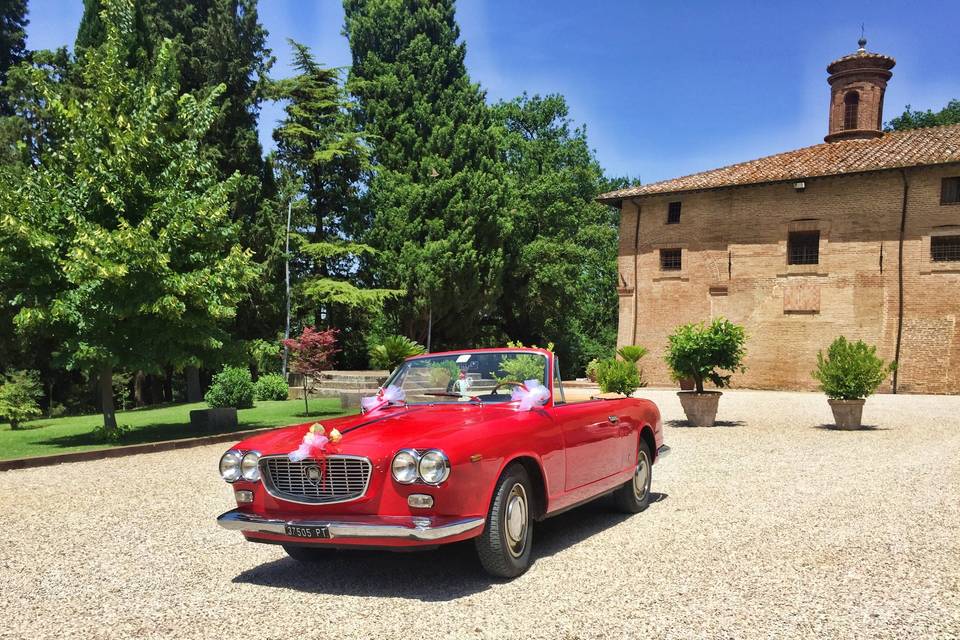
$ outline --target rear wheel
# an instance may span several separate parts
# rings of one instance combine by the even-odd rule
[[[324,561],[329,558],[332,551],[328,549],[291,545],[282,545],[285,552],[293,559],[302,563],[315,563]]]
[[[519,576],[529,568],[531,561],[532,535],[531,509],[532,489],[526,469],[522,465],[516,464],[507,468],[497,483],[483,533],[474,540],[480,561],[484,569],[493,576],[507,578]]]
[[[641,439],[638,451],[637,462],[633,478],[618,489],[613,495],[614,503],[619,510],[628,513],[637,513],[643,511],[650,505],[650,491],[652,476],[652,457],[648,445]]]

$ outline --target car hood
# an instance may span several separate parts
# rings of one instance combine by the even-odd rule
[[[258,435],[238,443],[238,449],[259,451],[263,455],[287,454],[297,448],[311,425],[319,421],[328,432],[334,427],[343,434],[341,443],[327,445],[327,452],[366,456],[391,455],[399,448],[427,448],[440,446],[448,437],[494,421],[515,418],[520,414],[512,404],[479,406],[474,404],[459,403],[385,408],[365,414],[327,420],[323,418]]]

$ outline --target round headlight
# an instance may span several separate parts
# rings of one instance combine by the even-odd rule
[[[224,480],[231,483],[237,480],[241,477],[241,456],[239,452],[231,449],[224,454],[221,459],[219,465],[220,474]]]
[[[418,469],[420,478],[426,483],[431,484],[439,484],[446,480],[450,472],[450,467],[449,460],[443,452],[438,450],[430,450],[421,456]]]
[[[398,482],[405,484],[409,484],[415,482],[417,478],[417,470],[418,458],[416,452],[411,450],[400,450],[394,457],[391,465],[393,478]]]
[[[260,456],[260,453],[255,451],[251,451],[242,457],[240,468],[243,479],[254,483],[260,479],[260,473],[258,465]]]

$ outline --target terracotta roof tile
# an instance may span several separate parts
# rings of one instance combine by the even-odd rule
[[[601,194],[596,200],[611,203],[630,197],[799,180],[809,178],[884,170],[905,167],[960,162],[960,124],[886,133],[880,138],[857,140],[845,140],[821,144],[673,179],[628,188]]]

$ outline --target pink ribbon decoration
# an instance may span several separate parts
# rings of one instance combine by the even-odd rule
[[[511,401],[519,401],[518,410],[523,411],[529,411],[538,406],[545,404],[549,398],[549,390],[537,380],[532,379],[524,382],[525,389],[518,387],[514,387],[511,396]]]
[[[372,411],[394,403],[403,403],[405,400],[405,394],[404,390],[394,385],[390,385],[384,389],[381,389],[376,396],[369,396],[362,398],[360,402],[362,410],[365,413]]]
[[[322,458],[325,454],[325,448],[330,439],[320,433],[315,433],[308,430],[302,442],[299,447],[288,455],[289,460],[293,462],[299,462],[310,457],[317,459]]]

